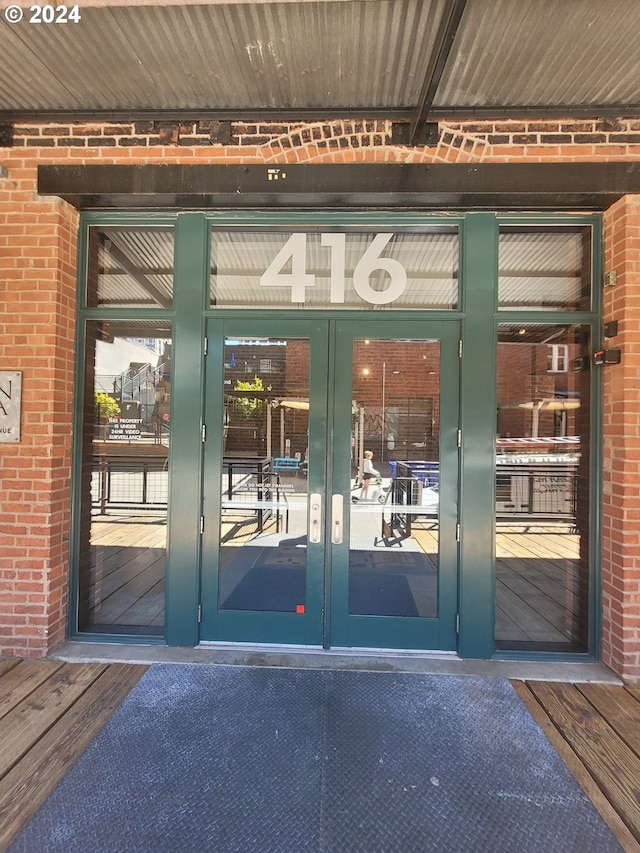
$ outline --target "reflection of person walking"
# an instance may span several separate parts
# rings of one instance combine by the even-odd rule
[[[361,499],[367,499],[370,480],[375,477],[376,478],[380,476],[379,472],[374,468],[372,463],[373,455],[373,451],[365,451],[364,454],[362,469],[362,479]]]

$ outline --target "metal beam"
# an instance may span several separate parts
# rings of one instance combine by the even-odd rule
[[[241,107],[214,109],[209,108],[141,109],[120,108],[116,109],[44,110],[0,110],[0,123],[59,122],[130,122],[137,121],[144,122],[155,121],[163,123],[197,121],[245,122],[324,121],[335,119],[349,119],[376,120],[389,118],[408,121],[414,115],[411,107],[393,108],[366,107],[306,108],[295,107],[261,108],[247,108]]]
[[[451,209],[604,210],[623,195],[640,193],[640,161],[603,163],[423,164],[292,165],[275,168],[264,165],[132,165],[40,166],[38,170],[38,190],[40,194],[60,196],[79,209],[155,208],[200,209],[259,207],[263,209],[306,208],[396,208]]]
[[[412,122],[408,145],[414,145],[418,144],[419,137],[429,117],[433,102],[455,39],[461,19],[466,7],[467,0],[449,0],[441,21],[433,51],[432,52],[416,107],[415,115]]]
[[[0,124],[92,122],[142,122],[157,121],[162,123],[195,121],[266,122],[353,120],[381,120],[410,122],[416,118],[416,108],[374,107],[352,108],[348,107],[322,108],[238,108],[231,109],[188,109],[178,108],[169,110],[131,109],[59,110],[0,110]],[[430,107],[429,118],[435,121],[453,120],[457,121],[468,120],[570,118],[585,119],[612,118],[640,118],[640,103],[621,104],[514,105],[452,106],[443,105]]]
[[[172,301],[149,281],[144,270],[139,269],[125,254],[125,253],[112,242],[109,244],[109,253],[128,275],[132,278],[159,304],[163,307],[167,308],[171,307]]]

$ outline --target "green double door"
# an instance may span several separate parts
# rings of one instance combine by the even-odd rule
[[[200,640],[334,648],[455,649],[458,571],[458,429],[459,393],[458,324],[387,317],[383,320],[327,319],[277,319],[261,315],[209,320],[207,334],[205,426],[202,527]]]

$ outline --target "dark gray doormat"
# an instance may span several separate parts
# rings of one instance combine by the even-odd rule
[[[499,679],[371,672],[320,671],[195,665],[153,665],[9,849],[31,853],[114,853],[210,851],[217,853],[352,853],[408,853],[428,851],[544,852],[611,851],[621,849],[507,681]]]

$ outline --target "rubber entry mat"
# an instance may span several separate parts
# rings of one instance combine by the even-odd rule
[[[502,679],[386,673],[253,668],[197,665],[153,665],[9,849],[31,853],[145,853],[201,851],[220,853],[393,853],[464,851],[495,853],[612,851],[621,849],[509,684]]]

